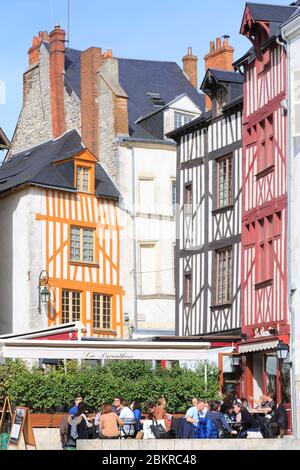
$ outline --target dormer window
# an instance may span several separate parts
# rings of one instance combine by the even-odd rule
[[[76,188],[78,191],[85,192],[89,192],[89,179],[90,169],[87,167],[81,166],[77,166],[76,169]]]
[[[195,117],[195,116],[187,114],[176,112],[174,114],[174,125],[175,129],[176,129],[192,121]]]

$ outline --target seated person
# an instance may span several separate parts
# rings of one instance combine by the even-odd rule
[[[130,436],[134,436],[136,432],[136,428],[135,427],[136,421],[135,416],[133,411],[130,407],[130,403],[126,400],[123,399],[120,406],[121,410],[119,416],[121,420],[123,420],[124,423],[121,434],[123,435]],[[133,425],[134,422],[134,427]]]
[[[188,409],[185,416],[187,422],[191,423],[196,429],[199,419],[200,418],[205,418],[206,412],[205,404],[204,400],[198,399],[196,405]]]
[[[120,432],[118,427],[124,425],[124,421],[114,412],[112,410],[112,405],[107,402],[103,404],[99,421],[99,438],[104,439],[118,439]]]
[[[247,432],[247,431],[258,432],[260,431],[260,425],[256,418],[252,415],[249,412],[241,403],[237,402],[235,402],[233,406],[234,411],[236,415],[236,422],[242,424],[243,428],[246,433],[242,434],[241,437],[245,437]]]
[[[215,426],[218,430],[219,432],[221,431],[225,431],[229,434],[233,435],[237,435],[237,431],[231,429],[224,416],[220,411],[221,407],[221,403],[220,402],[215,400],[211,400],[210,402],[209,400],[209,409],[206,414],[205,419],[210,420]]]
[[[154,419],[158,421],[160,420],[164,420],[166,430],[168,431],[170,430],[170,426],[171,424],[168,416],[165,410],[160,406],[155,405],[155,403],[150,401],[151,402],[148,402],[146,407],[148,412],[147,418],[148,420],[152,420]]]

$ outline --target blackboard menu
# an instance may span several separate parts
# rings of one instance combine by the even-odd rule
[[[14,419],[10,434],[9,445],[19,445],[19,443],[21,436],[22,431],[26,417],[27,413],[27,408],[16,407],[15,412]]]

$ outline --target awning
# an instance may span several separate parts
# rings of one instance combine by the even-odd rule
[[[4,358],[37,359],[65,359],[98,360],[104,359],[125,360],[174,360],[203,361],[209,359],[208,351],[210,347],[210,343],[182,343],[159,342],[101,341],[102,340],[92,342],[84,341],[20,340],[11,340],[0,340],[0,357]]]
[[[238,350],[239,354],[247,354],[247,353],[263,351],[269,350],[276,349],[279,342],[279,341],[280,340],[277,339],[273,340],[260,342],[256,342],[239,345]]]

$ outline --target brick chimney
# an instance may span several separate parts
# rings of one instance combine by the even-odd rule
[[[40,47],[42,42],[47,42],[49,41],[48,32],[46,31],[39,31],[38,36],[34,36],[33,39],[31,48],[28,50],[29,60],[29,66],[36,65],[39,61],[40,51]]]
[[[81,115],[82,139],[87,148],[96,156],[99,157],[99,107],[97,101],[99,92],[98,79],[98,72],[100,68],[101,58],[101,49],[96,47],[92,47],[82,52],[80,57],[81,63]]]
[[[50,77],[51,99],[52,122],[53,138],[56,138],[65,132],[66,128],[65,121],[64,94],[64,81],[65,59],[65,31],[58,26],[55,26],[54,30],[50,32],[49,36],[50,48]]]
[[[190,47],[189,46],[187,55],[185,55],[182,59],[183,65],[183,69],[185,73],[188,77],[193,86],[197,89],[198,89],[197,70],[198,61],[198,57],[192,54],[192,47]]]
[[[210,50],[208,54],[204,57],[205,63],[205,70],[206,72],[209,68],[229,71],[233,71],[234,53],[234,48],[229,45],[228,37],[224,37],[223,44],[221,38],[217,38],[216,41],[210,41]],[[207,110],[211,109],[211,102],[210,98],[206,97],[206,108]]]

